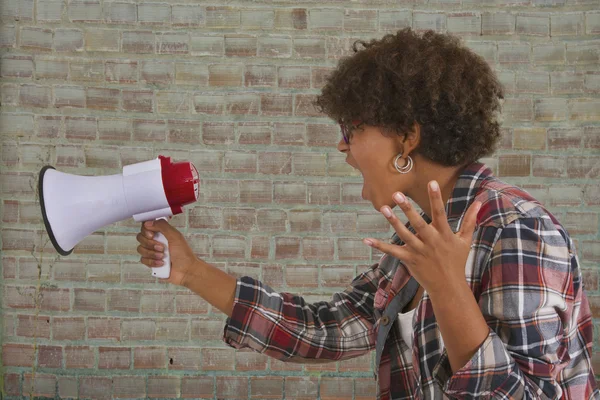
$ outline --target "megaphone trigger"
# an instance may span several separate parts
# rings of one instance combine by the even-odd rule
[[[155,232],[154,240],[158,241],[164,245],[164,256],[162,260],[164,264],[160,267],[152,267],[152,275],[156,277],[165,279],[169,278],[170,274],[171,265],[167,238],[160,232]],[[167,218],[161,217],[156,220],[162,219],[167,221]],[[171,216],[168,218],[171,219]]]

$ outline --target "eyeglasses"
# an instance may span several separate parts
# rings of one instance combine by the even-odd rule
[[[351,129],[348,129],[348,125],[341,121],[339,122],[340,126],[342,135],[345,143],[349,145]],[[351,123],[354,128],[358,127],[362,122],[358,120],[353,120]]]

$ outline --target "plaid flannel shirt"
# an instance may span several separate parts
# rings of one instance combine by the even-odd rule
[[[394,323],[398,312],[411,300],[418,286],[400,260],[384,255],[379,262],[355,278],[345,292],[334,294],[332,300],[309,304],[301,297],[287,293],[278,293],[266,285],[249,277],[238,279],[232,315],[226,322],[223,338],[230,347],[251,349],[283,361],[306,363],[350,359],[375,349],[379,399],[583,399],[600,398],[591,363],[592,335],[592,317],[583,286],[581,271],[573,244],[567,232],[547,210],[524,191],[497,180],[483,164],[475,163],[464,169],[447,204],[448,221],[454,231],[458,230],[468,207],[475,199],[482,202],[472,246],[465,268],[466,278],[489,328],[488,336],[467,363],[459,370],[452,372],[429,296],[425,292],[416,309],[413,321],[413,345],[411,350],[401,338],[399,324]],[[412,364],[407,362],[405,354],[412,354]],[[401,243],[395,234],[392,240]]]

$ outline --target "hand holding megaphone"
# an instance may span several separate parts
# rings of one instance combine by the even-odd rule
[[[196,201],[199,195],[199,176],[196,168],[189,162],[172,163],[169,157],[160,156],[156,159],[125,166],[122,174],[93,177],[73,175],[56,171],[52,166],[46,166],[41,170],[39,181],[39,195],[44,223],[53,245],[60,254],[65,256],[70,254],[76,244],[101,227],[133,217],[135,221],[146,221],[169,217],[183,212],[183,206]],[[170,263],[165,262],[163,267],[153,270],[153,275],[162,278],[168,278],[170,273]],[[168,243],[163,235],[161,239],[167,249]]]

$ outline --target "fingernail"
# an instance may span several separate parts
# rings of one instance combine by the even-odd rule
[[[158,251],[162,252],[163,250],[163,246],[157,245],[154,246],[154,247],[156,251]]]
[[[149,238],[152,238],[153,236],[154,235],[150,232],[149,232],[145,235]]]
[[[430,187],[433,192],[437,192],[439,190],[439,186],[437,182],[435,180],[430,182]]]
[[[372,240],[368,239],[364,239],[363,242],[364,243],[369,246],[373,246],[373,244],[374,244]]]
[[[393,197],[396,202],[400,204],[405,202],[405,196],[398,192],[396,193],[395,193]]]
[[[391,209],[389,207],[385,206],[384,205],[381,209],[381,211],[385,217],[390,218],[392,214]]]
[[[148,227],[154,226],[153,225],[153,221],[148,221],[144,223],[146,224],[145,225]]]

